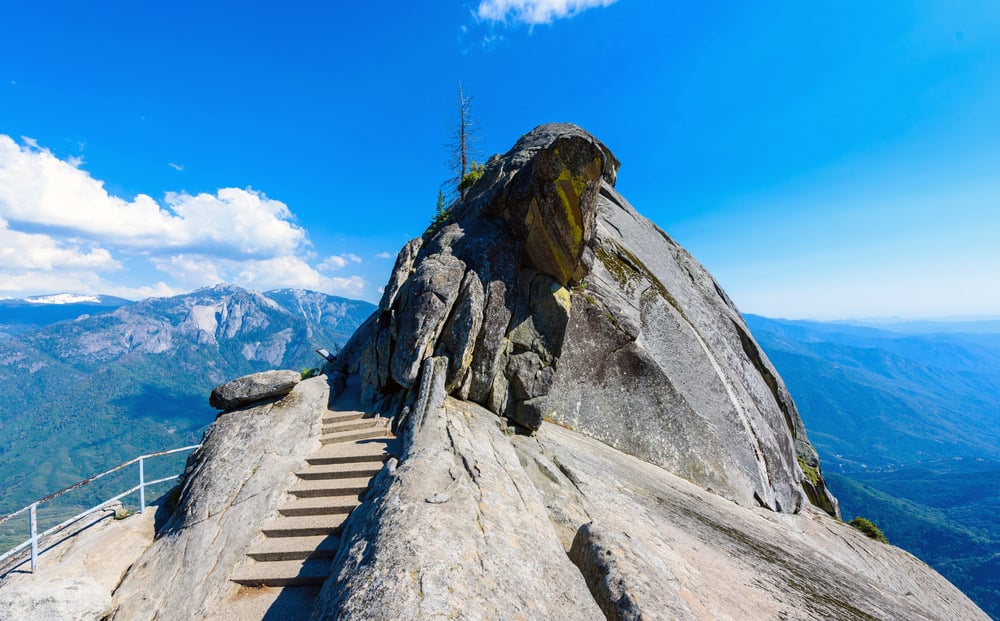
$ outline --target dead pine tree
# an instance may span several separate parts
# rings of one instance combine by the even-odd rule
[[[477,168],[476,162],[472,159],[475,155],[475,145],[478,141],[478,137],[475,131],[475,125],[471,118],[470,111],[471,97],[466,97],[460,82],[458,88],[457,120],[449,147],[451,155],[450,167],[454,175],[449,181],[449,185],[454,188],[460,199],[464,199],[469,185],[467,178],[470,173]]]

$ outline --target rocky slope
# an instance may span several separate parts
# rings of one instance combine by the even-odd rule
[[[738,505],[655,466],[559,425],[544,425],[532,436],[509,434],[495,415],[479,405],[445,396],[446,359],[440,357],[426,366],[424,394],[415,406],[410,447],[395,472],[383,477],[353,520],[346,551],[337,558],[311,619],[395,619],[464,618],[472,612],[485,619],[710,619],[967,620],[988,618],[950,583],[907,552],[874,541],[808,504],[797,515]]]
[[[546,419],[565,424],[747,506],[761,505],[777,511],[798,512],[806,498],[836,516],[836,500],[827,492],[816,455],[785,385],[751,336],[739,312],[707,271],[652,223],[638,214],[614,189],[619,163],[603,144],[573,125],[544,125],[523,137],[507,155],[488,161],[484,175],[442,225],[409,242],[400,254],[378,311],[352,339],[345,354],[351,369],[363,371],[370,398],[383,398],[390,410],[412,399],[422,361],[433,354],[449,357],[446,391],[458,398],[473,401],[531,431]]]

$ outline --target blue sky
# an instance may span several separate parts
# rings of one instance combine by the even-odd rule
[[[520,135],[544,121],[574,121],[604,141],[622,161],[618,187],[631,203],[704,262],[743,311],[793,318],[1000,316],[1000,4],[994,0],[680,3],[634,0],[484,0],[424,3],[102,2],[12,1],[1,10],[0,35],[0,296],[17,297],[59,291],[112,293],[132,298],[181,292],[223,280],[259,289],[296,285],[375,301],[400,245],[423,231],[433,212],[436,192],[448,174],[446,149],[459,81],[470,95],[484,155],[507,150]]]

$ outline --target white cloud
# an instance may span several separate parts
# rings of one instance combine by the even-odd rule
[[[0,216],[11,222],[61,230],[102,242],[146,250],[171,249],[194,249],[210,246],[217,252],[243,256],[264,257],[290,253],[306,242],[306,232],[296,225],[286,205],[251,189],[224,188],[214,194],[169,193],[165,199],[165,208],[143,193],[129,201],[107,193],[102,183],[70,161],[62,161],[27,137],[23,148],[8,136],[0,135]]]
[[[375,257],[379,259],[389,259],[394,258],[392,254],[388,252],[381,252],[375,255]]]
[[[252,189],[224,188],[212,193],[167,193],[160,203],[143,193],[130,200],[109,194],[101,182],[82,169],[82,157],[59,158],[32,139],[23,137],[20,143],[0,133],[0,294],[18,297],[42,293],[67,292],[88,294],[107,293],[132,299],[172,295],[223,281],[259,290],[289,287],[304,288],[352,297],[364,297],[368,284],[362,276],[331,272],[362,264],[362,258],[354,253],[334,254],[315,266],[316,253],[287,205]],[[184,167],[170,164],[179,171]]]
[[[168,257],[153,257],[152,262],[156,269],[169,275],[183,288],[188,290],[200,287],[213,285],[227,280],[221,262],[212,257],[203,255],[176,255]]]
[[[81,270],[66,270],[44,271],[38,270],[9,272],[5,269],[0,269],[0,288],[6,296],[19,298],[40,293],[66,292],[83,293],[105,293],[101,286],[102,281],[96,272]]]
[[[322,271],[333,271],[345,268],[347,266],[352,263],[361,263],[362,259],[357,255],[353,253],[347,253],[339,255],[334,255],[329,257],[318,265],[318,269]]]
[[[509,18],[531,25],[550,23],[555,19],[570,17],[584,10],[596,7],[605,7],[612,4],[617,0],[484,0],[479,3],[476,13],[479,19],[494,22],[506,22]]]
[[[168,162],[168,166],[179,172],[184,170],[184,166],[183,165],[172,162]]]
[[[115,260],[107,249],[99,247],[58,240],[45,234],[27,233],[9,229],[6,221],[0,218],[0,265],[4,274],[10,274],[15,270],[89,269],[99,271],[111,271],[120,269],[121,264]]]
[[[226,282],[261,291],[279,288],[302,288],[351,297],[357,297],[364,294],[367,283],[361,276],[332,277],[322,274],[300,257],[291,255],[264,259],[236,260],[199,255],[179,255],[166,258],[153,259],[156,267],[183,285],[184,290]]]
[[[180,294],[185,290],[167,285],[164,281],[160,281],[153,285],[149,286],[132,287],[106,284],[99,291],[104,294],[111,295],[133,300],[138,300],[153,297],[168,297]]]

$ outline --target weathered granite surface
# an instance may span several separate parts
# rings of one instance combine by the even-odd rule
[[[351,528],[315,610],[313,619],[374,619],[389,620],[461,618],[500,619],[604,619],[589,593],[582,575],[569,560],[551,524],[542,499],[519,464],[515,451],[500,428],[500,418],[474,404],[445,397],[444,387],[448,361],[438,358],[437,372],[424,391],[423,403],[415,412],[409,448],[397,470],[379,476],[371,495],[373,499],[351,514]]]
[[[352,517],[344,545],[313,611],[312,619],[422,619],[426,618],[676,620],[733,619],[842,620],[987,620],[987,616],[951,584],[915,557],[897,548],[874,541],[809,504],[796,515],[740,505],[594,439],[557,425],[544,425],[533,435],[513,434],[501,418],[475,404],[445,396],[446,358],[426,361],[419,396],[411,413],[407,447],[397,468],[383,469],[367,501]]]
[[[823,479],[817,456],[782,381],[751,336],[737,309],[704,268],[651,222],[637,213],[613,188],[619,164],[606,146],[576,126],[550,123],[527,133],[505,156],[492,158],[465,200],[453,205],[451,217],[402,248],[377,312],[343,349],[341,365],[364,376],[365,397],[397,412],[413,402],[423,360],[435,355],[449,358],[445,389],[454,397],[473,401],[531,431],[548,419],[566,425],[666,469],[741,504],[795,513],[807,500],[836,516],[838,508]]]
[[[808,504],[796,515],[737,505],[657,467],[558,425],[544,425],[535,437],[514,436],[513,443],[527,474],[540,491],[573,561],[580,567],[596,600],[610,619],[668,619],[909,620],[971,620],[988,618],[975,604],[926,564],[899,548],[877,542]]]
[[[156,539],[131,568],[114,594],[112,619],[133,621],[145,619],[197,619],[210,617],[214,611],[223,610],[227,599],[235,594],[239,586],[229,580],[234,568],[242,561],[261,524],[272,517],[306,456],[319,447],[320,414],[329,402],[329,389],[325,376],[302,381],[282,400],[220,414],[206,433],[201,446],[189,457],[176,509],[156,534]]]
[[[121,504],[93,514],[42,541],[37,571],[30,574],[28,561],[16,566],[8,562],[0,571],[0,621],[21,621],[28,619],[67,621],[90,621],[103,618],[111,611],[113,592],[130,566],[153,540],[154,518],[158,507],[151,504],[143,514],[135,514],[119,520],[114,517]]]

